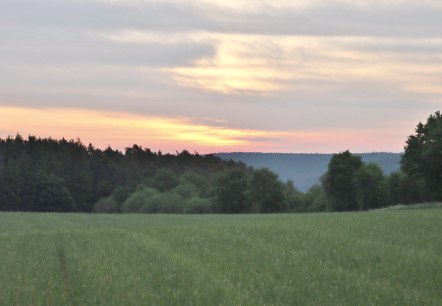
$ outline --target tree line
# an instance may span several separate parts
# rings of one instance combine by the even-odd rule
[[[286,210],[286,203],[284,197],[284,187],[275,173],[265,169],[256,170],[241,163],[230,161],[224,161],[212,155],[192,154],[185,150],[174,154],[164,154],[136,145],[126,148],[123,153],[110,147],[104,150],[96,148],[91,144],[85,146],[79,139],[75,140],[29,137],[25,139],[20,135],[0,140],[0,210],[7,211],[124,212],[170,213],[218,213],[273,212]]]
[[[90,144],[86,146],[79,139],[75,140],[29,137],[25,139],[20,135],[0,140],[0,211],[117,212],[171,213],[255,213],[366,210],[397,204],[405,204],[442,200],[442,117],[439,111],[429,117],[425,123],[418,124],[414,135],[410,135],[407,140],[399,171],[385,177],[379,165],[372,163],[364,164],[360,157],[347,151],[333,155],[326,172],[322,177],[320,183],[304,193],[298,191],[292,181],[282,182],[275,173],[267,169],[253,169],[240,162],[226,161],[212,155],[202,155],[184,150],[175,154],[164,154],[136,145],[126,148],[124,152],[107,147],[104,151]]]
[[[442,201],[442,114],[438,111],[428,117],[426,123],[419,122],[415,130],[415,134],[408,137],[401,160],[401,169],[386,177],[378,165],[372,163],[364,164],[359,157],[354,155],[347,151],[334,155],[329,164],[327,173],[322,178],[321,187],[326,199],[324,206],[327,210],[336,211],[367,210],[397,204],[407,204],[436,201]]]

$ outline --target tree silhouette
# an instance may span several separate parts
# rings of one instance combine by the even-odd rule
[[[430,199],[442,200],[442,114],[439,111],[429,116],[425,124],[419,122],[416,128],[414,135],[410,135],[406,142],[405,151],[401,161],[402,168],[407,174],[416,179],[423,178],[428,188],[427,191]]]

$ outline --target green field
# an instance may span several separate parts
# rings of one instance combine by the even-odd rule
[[[127,215],[0,213],[0,305],[442,305],[442,209],[423,209],[343,213],[260,215]]]

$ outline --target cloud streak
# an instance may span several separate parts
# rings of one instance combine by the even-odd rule
[[[142,116],[128,113],[102,112],[80,109],[59,109],[55,108],[43,109],[20,108],[14,107],[0,107],[0,131],[4,131],[2,137],[19,133],[26,135],[35,133],[39,136],[52,137],[82,138],[88,142],[92,142],[103,147],[114,144],[120,149],[135,143],[141,143],[145,145],[153,144],[157,146],[161,144],[171,152],[190,146],[206,151],[215,148],[222,148],[247,147],[257,142],[265,143],[282,134],[283,133],[254,130],[233,129],[218,125],[211,126],[195,123],[187,118],[172,118],[149,116]],[[46,122],[45,126],[41,126],[41,122]]]
[[[402,142],[407,132],[401,129],[399,135],[388,134],[388,141],[376,140],[369,131],[376,131],[397,121],[407,122],[409,132],[415,124],[436,110],[442,98],[442,6],[439,1],[375,0],[252,1],[106,0],[5,0],[0,13],[0,107],[17,107],[30,116],[27,109],[57,109],[62,121],[67,114],[62,109],[89,109],[97,116],[102,112],[134,114],[150,118],[160,127],[163,121],[211,130],[206,139],[211,137],[225,149],[221,141],[224,131],[243,131],[244,135],[232,134],[232,146],[257,150],[304,150],[309,144],[313,151],[331,151],[339,148],[326,139],[357,141],[353,131],[361,131],[366,145],[358,148],[393,148],[388,144]],[[160,134],[166,141],[154,140],[168,147],[170,142],[189,143],[199,148],[204,145],[198,142],[203,130],[181,132],[188,138],[179,140]],[[41,115],[33,128],[43,130],[47,123]],[[200,118],[215,118],[203,123]],[[396,151],[403,146],[394,145]],[[135,134],[143,141],[142,134]],[[20,117],[18,110],[14,116]]]
[[[351,131],[342,130],[284,131],[234,129],[226,127],[215,120],[216,124],[207,125],[188,118],[174,118],[147,116],[116,112],[101,112],[84,109],[76,109],[0,107],[0,137],[13,136],[17,134],[72,139],[80,138],[86,144],[91,142],[103,149],[109,145],[121,150],[135,143],[156,150],[173,153],[181,150],[190,148],[201,153],[211,153],[221,151],[233,151],[237,150],[248,151],[281,152],[289,152],[294,148],[299,152],[318,152],[322,151],[335,152],[347,149],[350,143],[352,149],[356,151],[366,151],[371,149],[366,143],[367,139],[376,139],[394,151],[399,150],[398,143],[388,143],[388,137],[380,137],[376,131],[363,129]],[[40,124],[45,121],[45,125]]]

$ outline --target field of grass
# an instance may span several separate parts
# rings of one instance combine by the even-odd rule
[[[400,210],[345,213],[260,215],[123,215],[0,213],[0,305],[402,305],[442,305],[442,209],[424,209],[420,210]]]

